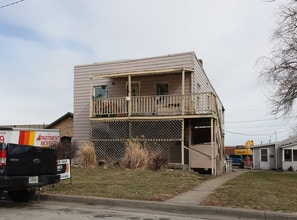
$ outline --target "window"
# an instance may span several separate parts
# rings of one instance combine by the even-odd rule
[[[266,149],[261,149],[261,161],[266,162],[268,161],[268,150]]]
[[[293,161],[297,161],[297,150],[293,150]]]
[[[169,91],[168,84],[156,84],[156,95],[157,95],[161,96],[157,98],[156,103],[158,105],[167,105],[169,100],[167,99],[169,98],[165,96],[168,95]]]
[[[291,149],[285,149],[284,152],[285,161],[292,161],[292,153]]]
[[[93,98],[106,98],[107,94],[106,87],[106,85],[101,85],[103,86],[95,86],[93,90]]]
[[[169,90],[168,85],[169,84],[156,84],[156,95],[168,95]]]

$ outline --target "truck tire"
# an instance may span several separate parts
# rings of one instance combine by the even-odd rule
[[[11,200],[15,202],[27,202],[32,199],[36,192],[36,190],[22,189],[24,190],[18,190],[8,191],[8,194]]]

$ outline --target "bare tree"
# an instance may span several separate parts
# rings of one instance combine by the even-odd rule
[[[278,23],[273,35],[272,39],[275,43],[274,47],[269,57],[264,57],[260,58],[261,63],[263,66],[260,76],[260,80],[261,80],[272,89],[272,93],[269,94],[269,100],[272,106],[272,114],[276,115],[280,114],[287,115],[291,114],[294,103],[297,97],[297,0],[289,0],[288,4],[283,6],[280,11]]]

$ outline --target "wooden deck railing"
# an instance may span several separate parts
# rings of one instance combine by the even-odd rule
[[[215,111],[215,98],[214,94],[210,93],[200,93],[196,94],[192,93],[190,94],[181,95],[179,94],[167,95],[145,96],[134,96],[129,99],[129,97],[101,98],[96,99],[92,100],[91,107],[91,117],[113,117],[138,116],[179,115],[209,114]]]

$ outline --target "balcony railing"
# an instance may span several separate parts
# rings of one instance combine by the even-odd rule
[[[215,110],[215,97],[213,93],[192,93],[183,95],[179,94],[167,95],[145,96],[120,97],[108,98],[103,98],[93,99],[91,105],[91,117],[115,117],[138,116],[150,116],[183,115],[206,114],[212,114]]]

